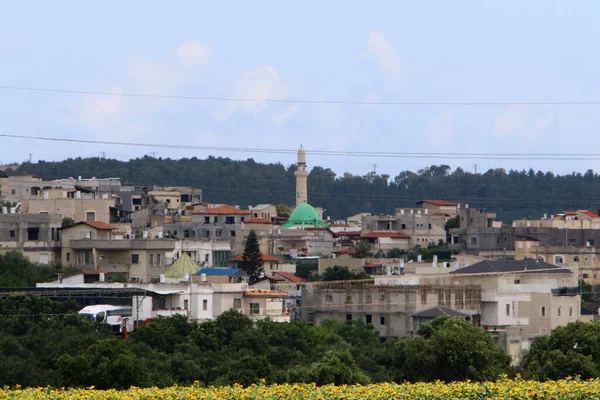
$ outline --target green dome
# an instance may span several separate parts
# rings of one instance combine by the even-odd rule
[[[287,229],[291,228],[314,227],[329,227],[326,223],[319,218],[318,214],[314,207],[306,203],[303,203],[295,208],[287,222],[282,225],[282,228]]]

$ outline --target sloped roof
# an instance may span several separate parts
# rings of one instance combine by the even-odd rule
[[[295,208],[289,218],[287,222],[282,225],[282,228],[286,229],[298,227],[315,227],[328,228],[328,226],[319,216],[315,208],[305,202]]]
[[[433,204],[439,206],[456,206],[459,204],[457,203],[444,200],[439,200],[433,199],[435,200],[421,200],[417,202],[416,203],[416,204],[425,203]]]
[[[309,281],[301,277],[299,277],[292,273],[288,272],[276,272],[276,275],[280,276],[289,281],[296,283],[308,282]]]
[[[599,215],[587,210],[579,210],[579,212],[589,217],[594,218],[600,218],[600,216]]]
[[[204,268],[202,269],[195,274],[198,275],[205,274],[208,276],[226,276],[239,275],[243,275],[243,272],[235,268]]]
[[[249,211],[241,209],[227,205],[222,206],[209,208],[191,213],[193,214],[216,215],[249,215],[250,213]]]
[[[363,265],[363,268],[377,268],[382,267],[382,264],[372,263],[367,263]]]
[[[423,318],[435,318],[441,316],[446,316],[463,318],[470,317],[470,315],[442,306],[435,307],[424,310],[411,314],[412,317]]]
[[[334,236],[338,237],[343,236],[360,236],[362,233],[362,231],[358,230],[354,230],[352,231],[334,231]]]
[[[258,204],[257,206],[253,207],[252,208],[253,212],[255,210],[263,210],[271,206],[271,204]]]
[[[399,232],[389,231],[376,231],[374,232],[366,233],[362,235],[362,237],[367,238],[378,238],[382,237],[389,238],[409,238],[411,237],[407,235]]]
[[[201,268],[192,260],[188,254],[184,252],[166,271],[164,275],[168,278],[183,278],[186,274],[191,275],[196,274]]]
[[[523,260],[484,260],[469,266],[452,271],[450,274],[474,274],[497,273],[544,273],[548,274],[559,273],[572,273],[572,271],[568,269],[559,267],[549,263],[528,258]]]

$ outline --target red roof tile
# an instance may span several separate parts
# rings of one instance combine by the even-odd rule
[[[383,265],[381,264],[371,263],[367,263],[362,266],[365,268],[375,268],[380,267]]]
[[[300,283],[307,282],[307,280],[303,278],[299,277],[292,273],[288,272],[276,272],[275,274],[280,276],[294,283]]]
[[[244,296],[259,297],[285,297],[289,296],[289,293],[283,291],[275,290],[253,290],[251,289],[244,292]]]
[[[372,232],[363,234],[362,237],[367,238],[379,238],[383,237],[392,238],[410,238],[410,236],[404,234],[399,232],[391,231],[378,231],[376,232]]]
[[[278,262],[283,261],[283,259],[279,257],[271,255],[262,255],[263,261],[269,261],[267,262],[276,261]],[[228,261],[242,261],[242,256],[236,256],[228,259]]]
[[[84,224],[97,229],[102,230],[112,230],[117,229],[117,228],[111,225],[98,221],[83,221],[79,222],[64,228],[62,229],[68,229],[75,226]]]
[[[433,204],[439,206],[456,206],[459,204],[457,203],[444,200],[422,200],[420,201],[419,201],[415,204],[424,203],[428,203]]]
[[[194,212],[192,214],[216,215],[249,215],[250,213],[249,211],[226,205],[223,206],[208,208],[207,209]]]
[[[244,221],[245,223],[250,224],[271,224],[271,221],[266,219],[260,218],[251,218],[249,219]]]
[[[581,213],[592,218],[600,218],[600,216],[594,213],[587,210],[580,210]]]

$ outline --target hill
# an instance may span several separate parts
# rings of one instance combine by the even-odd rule
[[[549,172],[495,169],[479,174],[466,172],[459,168],[453,171],[446,165],[433,165],[416,172],[404,171],[394,177],[371,173],[361,176],[346,173],[338,177],[330,168],[314,167],[311,171],[308,180],[310,204],[326,208],[326,214],[334,218],[342,218],[358,212],[392,213],[395,208],[414,206],[415,201],[428,198],[444,199],[468,204],[472,207],[483,207],[498,213],[498,218],[506,222],[523,217],[538,218],[544,213],[554,213],[567,209],[589,209],[596,212],[600,207],[600,177],[591,170],[560,176]],[[121,177],[123,182],[149,186],[154,185],[169,186],[184,185],[202,188],[206,201],[236,204],[244,207],[258,203],[294,204],[295,190],[294,166],[286,167],[281,164],[262,164],[250,159],[243,161],[212,157],[206,159],[184,158],[180,160],[145,157],[125,161],[95,158],[78,158],[57,162],[22,163],[18,171],[33,173],[45,179],[65,178],[71,176]]]

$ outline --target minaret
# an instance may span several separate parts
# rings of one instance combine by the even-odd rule
[[[307,180],[308,172],[306,168],[306,153],[301,144],[301,146],[298,151],[297,156],[298,157],[297,168],[295,172],[296,180],[296,207],[304,203],[307,203]]]

